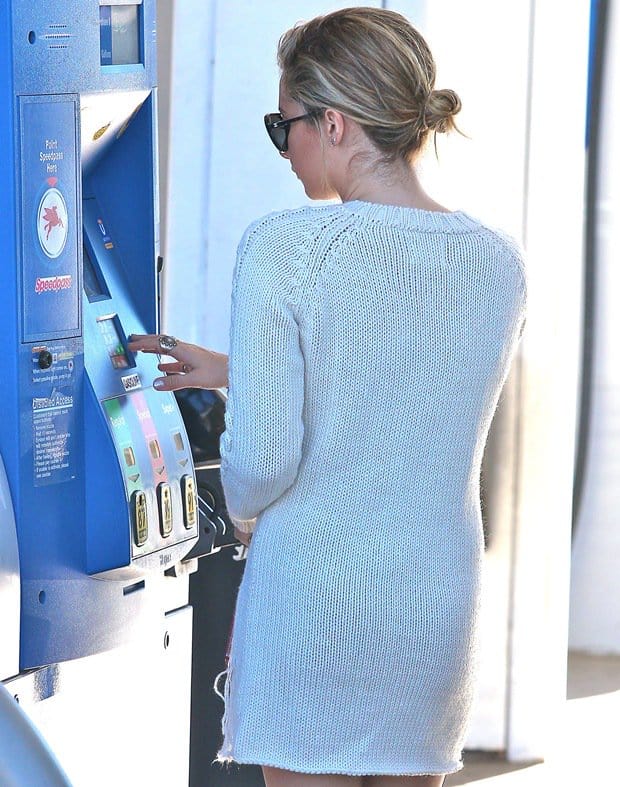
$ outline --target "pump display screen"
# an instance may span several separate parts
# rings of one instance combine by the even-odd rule
[[[116,369],[123,369],[131,366],[124,344],[119,334],[116,324],[116,314],[111,316],[100,318],[97,320],[112,366]]]
[[[139,4],[111,4],[100,6],[100,62],[102,66],[138,64],[142,62],[140,54]]]

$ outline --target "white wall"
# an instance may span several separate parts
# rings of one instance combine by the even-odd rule
[[[207,261],[209,253],[210,179],[211,141],[213,134],[213,119],[212,114],[214,45],[216,34],[215,18],[216,4],[214,0],[159,0],[158,21],[162,24],[171,25],[171,29],[159,29],[159,64],[161,88],[160,142],[162,153],[160,164],[162,217],[164,221],[161,252],[164,258],[162,309],[162,325],[165,330],[188,340],[205,342],[209,340],[206,330],[205,294],[207,290]]]
[[[511,624],[509,742],[514,758],[547,751],[558,728],[564,705],[566,686],[572,488],[580,363],[585,149],[584,151],[589,8],[589,0],[579,0],[570,4],[537,0],[534,9],[526,174],[524,194],[525,212],[524,236],[529,264],[529,313],[523,345],[519,392],[517,491],[515,510],[514,574]]]
[[[618,308],[618,296],[620,292],[620,147],[617,140],[620,127],[620,108],[618,101],[620,86],[620,55],[617,44],[620,39],[620,9],[617,3],[610,3],[607,23],[608,59],[605,64],[600,147],[598,167],[599,191],[596,204],[596,244],[597,248],[594,320],[594,349],[590,429],[583,492],[573,551],[570,642],[573,648],[601,653],[620,653],[620,352],[618,346],[620,334],[620,312]]]

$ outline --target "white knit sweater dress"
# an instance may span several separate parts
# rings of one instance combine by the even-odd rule
[[[240,245],[233,286],[229,397],[222,441],[222,476],[229,513],[246,529],[256,526],[238,599],[225,696],[224,741],[217,758],[312,773],[371,774],[432,774],[458,771],[473,692],[483,542],[479,496],[479,473],[486,436],[523,324],[526,288],[521,255],[516,243],[466,214],[433,212],[358,202],[274,213],[250,225]]]

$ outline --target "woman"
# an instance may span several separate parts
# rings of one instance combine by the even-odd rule
[[[222,475],[228,508],[240,532],[254,535],[238,600],[226,694],[225,736],[219,759],[262,765],[268,787],[275,785],[441,785],[445,774],[458,770],[472,697],[482,550],[478,475],[486,436],[523,322],[526,283],[517,244],[462,212],[451,212],[424,193],[413,167],[431,133],[451,130],[461,102],[452,90],[434,90],[435,67],[426,43],[401,15],[381,9],[353,7],[298,25],[281,38],[278,55],[281,74],[279,113],[264,118],[269,136],[313,199],[339,198],[340,204],[274,213],[250,225],[240,245],[234,279],[229,378],[226,357],[167,337],[135,337],[131,349],[170,354],[175,359],[154,384],[162,389],[230,386],[222,454]]]

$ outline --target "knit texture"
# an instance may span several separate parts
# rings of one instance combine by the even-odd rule
[[[224,741],[218,758],[314,773],[377,774],[431,774],[458,771],[472,700],[483,545],[479,493],[479,473],[486,436],[523,325],[526,289],[521,255],[516,243],[466,214],[424,211],[359,202],[271,214],[250,226],[240,244],[233,286],[229,396],[222,442],[222,477],[229,513],[245,530],[255,529],[238,598],[225,696]]]

